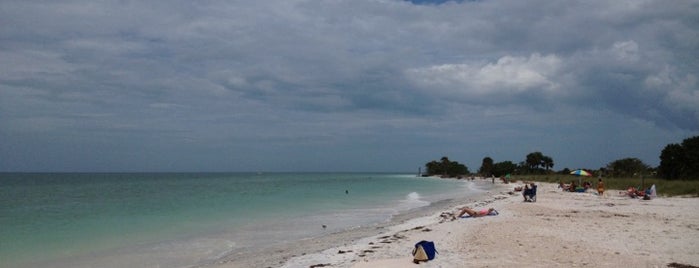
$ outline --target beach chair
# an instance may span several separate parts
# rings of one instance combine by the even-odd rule
[[[527,189],[524,190],[525,203],[526,202],[536,202],[537,186],[538,185],[533,185],[531,188]]]

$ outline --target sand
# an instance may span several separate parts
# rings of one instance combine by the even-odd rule
[[[666,267],[670,264],[699,265],[699,198],[661,197],[648,201],[619,196],[617,191],[608,191],[603,197],[592,193],[570,193],[560,191],[555,184],[540,184],[536,203],[523,202],[521,193],[509,194],[518,184],[503,184],[500,188],[481,200],[473,201],[464,200],[463,204],[429,215],[402,221],[396,225],[375,227],[374,232],[378,234],[359,239],[346,240],[342,237],[327,238],[334,241],[335,245],[324,249],[306,248],[301,255],[295,255],[276,264],[265,263],[256,267],[477,267],[632,267]],[[434,241],[439,252],[435,259],[419,265],[413,265],[411,253],[415,243],[422,240]],[[478,209],[493,207],[501,214],[494,216],[451,220],[448,214],[456,212],[461,206],[468,206]],[[286,248],[280,251],[301,252]]]

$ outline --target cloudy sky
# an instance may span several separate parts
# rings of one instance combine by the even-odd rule
[[[555,168],[599,168],[617,159],[635,157],[655,167],[664,146],[699,134],[699,1],[508,1],[300,0],[224,1],[157,0],[147,1],[53,1],[3,0],[0,4],[0,171],[416,171],[427,162],[446,156],[476,172],[485,156],[501,161],[522,162],[528,153],[539,151],[555,160]]]

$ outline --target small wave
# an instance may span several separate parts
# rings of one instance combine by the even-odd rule
[[[421,197],[419,193],[415,192],[412,192],[407,195],[407,200],[420,200]]]
[[[423,200],[422,197],[419,193],[415,192],[410,192],[412,193],[407,194],[405,199],[401,201],[401,209],[410,209],[418,207],[426,206],[430,204],[430,202]]]
[[[487,185],[485,184],[474,182],[469,182],[465,184],[464,185],[468,192],[469,191],[475,193],[488,191],[488,189],[492,188],[492,186],[488,184]]]

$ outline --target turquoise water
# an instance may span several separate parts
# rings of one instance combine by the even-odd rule
[[[259,174],[246,173],[86,174],[19,174],[3,173],[0,179],[0,267],[45,266],[48,262],[54,267],[98,266],[102,267],[141,266],[186,267],[213,260],[237,248],[254,248],[284,241],[305,238],[388,220],[391,215],[469,192],[464,181],[419,178],[409,175],[354,173],[281,173]]]

